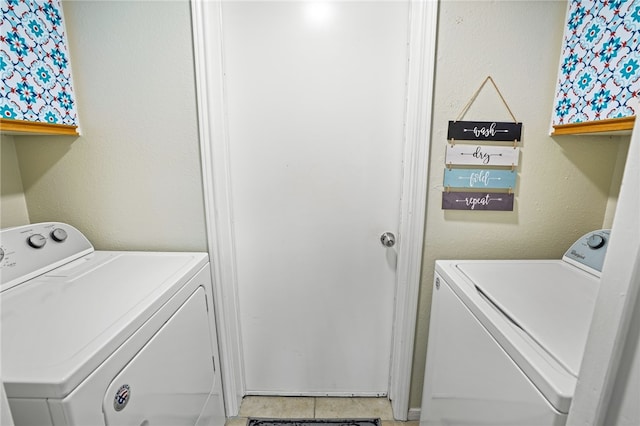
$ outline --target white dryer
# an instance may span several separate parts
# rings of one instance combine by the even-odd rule
[[[1,375],[15,425],[223,425],[225,421],[208,257],[206,253],[178,253],[95,251],[84,235],[70,225],[50,222],[2,230],[0,235],[1,311]]]
[[[565,424],[577,381],[599,286],[599,280],[610,232],[606,229],[584,235],[565,254],[562,260],[438,260],[436,265],[420,425],[458,425],[561,426]]]

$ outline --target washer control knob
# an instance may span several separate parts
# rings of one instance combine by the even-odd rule
[[[43,247],[46,243],[46,239],[43,235],[39,234],[35,234],[28,237],[27,241],[30,246],[34,248],[39,249]]]
[[[0,260],[1,262],[4,258],[5,253],[3,249],[1,247],[0,250]]]
[[[64,242],[67,238],[67,233],[64,229],[60,228],[56,228],[51,232],[51,236],[54,241],[59,242]]]
[[[605,242],[605,239],[601,235],[595,234],[590,235],[587,240],[587,245],[592,249],[598,249],[604,246]]]

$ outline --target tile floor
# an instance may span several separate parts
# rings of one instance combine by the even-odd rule
[[[385,398],[360,398],[300,397],[268,397],[248,396],[243,399],[238,417],[228,419],[225,426],[245,426],[249,417],[278,418],[381,418],[383,426],[418,426],[418,422],[394,422],[390,402]]]

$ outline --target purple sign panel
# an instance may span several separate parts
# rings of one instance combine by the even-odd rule
[[[514,194],[505,193],[467,192],[443,192],[442,197],[442,209],[449,210],[480,210],[503,211],[513,211],[514,201]]]

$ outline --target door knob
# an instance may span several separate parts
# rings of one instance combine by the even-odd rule
[[[386,232],[381,235],[380,239],[382,244],[386,247],[392,247],[394,246],[396,242],[396,238],[394,234],[390,232]]]

